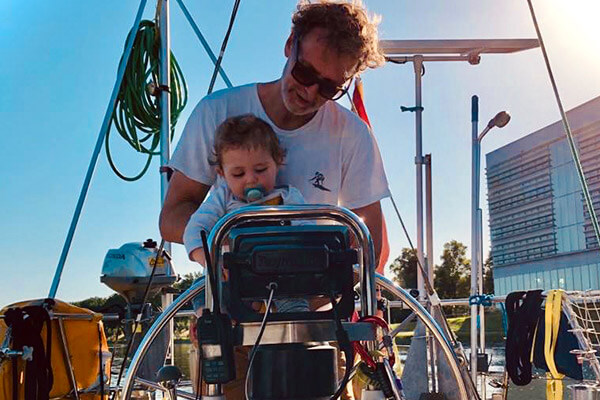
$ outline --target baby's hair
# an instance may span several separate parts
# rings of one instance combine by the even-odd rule
[[[226,150],[243,148],[248,150],[260,148],[268,151],[277,165],[279,166],[283,164],[286,153],[285,149],[282,148],[276,135],[272,128],[268,123],[252,114],[244,114],[239,116],[233,117],[227,119],[217,127],[212,155],[208,160],[210,165],[222,167],[222,155]]]

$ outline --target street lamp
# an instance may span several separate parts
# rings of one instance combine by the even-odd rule
[[[506,111],[502,111],[496,114],[488,123],[482,132],[478,134],[478,98],[475,94],[472,98],[472,184],[471,231],[471,296],[477,296],[483,291],[482,282],[482,233],[481,210],[479,206],[480,184],[480,154],[481,140],[492,128],[497,127],[501,128],[507,125],[510,120],[510,116]],[[474,304],[471,307],[471,375],[474,383],[476,382],[477,374],[477,360],[478,348],[477,325],[478,305]],[[481,325],[482,334],[484,329],[483,317],[482,313],[480,326]],[[482,349],[486,345],[482,336]]]
[[[505,111],[501,111],[494,116],[488,123],[486,127],[477,138],[477,141],[480,143],[483,138],[492,128],[497,127],[501,128],[507,125],[511,118],[509,114]],[[478,96],[473,96],[476,97]]]

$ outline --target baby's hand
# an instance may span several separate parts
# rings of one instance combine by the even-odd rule
[[[190,259],[202,265],[203,267],[206,263],[205,257],[204,255],[204,251],[202,247],[193,250],[190,254]]]

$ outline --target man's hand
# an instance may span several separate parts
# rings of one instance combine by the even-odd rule
[[[161,211],[159,223],[161,235],[166,240],[170,242],[183,243],[183,233],[190,216],[195,212],[206,196],[211,186],[192,180],[179,171],[175,171],[170,180],[167,194]]]
[[[367,226],[371,235],[373,241],[377,268],[376,272],[383,274],[383,264],[380,265],[380,257],[383,256],[386,260],[389,253],[389,247],[387,243],[387,235],[385,231],[385,223],[382,212],[380,202],[378,201],[367,206],[351,210],[361,218]],[[382,247],[385,251],[382,255]]]

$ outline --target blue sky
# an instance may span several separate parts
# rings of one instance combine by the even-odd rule
[[[3,256],[0,304],[47,295],[116,76],[117,64],[139,3],[133,0],[65,0],[60,2],[4,0],[0,4],[0,75],[4,78],[0,94],[0,156],[4,164],[0,172],[0,251]],[[531,50],[520,54],[485,56],[477,67],[464,63],[429,63],[423,81],[423,151],[433,157],[434,205],[434,259],[437,263],[444,242],[455,238],[470,246],[470,97],[479,94],[481,127],[498,111],[508,109],[513,118],[507,128],[490,132],[483,142],[483,154],[560,119],[540,50]],[[70,301],[112,293],[98,280],[105,252],[124,243],[158,237],[157,220],[160,204],[157,159],[141,182],[126,183],[116,178],[102,153],[67,262],[57,297]],[[437,0],[413,1],[365,0],[368,9],[381,15],[380,37],[384,39],[455,39],[536,37],[525,0]],[[414,115],[399,112],[400,105],[414,106],[414,79],[411,65],[388,65],[363,75],[367,109],[378,140],[393,194],[415,242]],[[565,107],[569,109],[600,95],[600,28],[596,21],[600,8],[595,0],[538,0],[534,2]],[[234,84],[277,79],[284,65],[283,47],[296,1],[242,1],[242,2],[223,65]],[[190,100],[176,129],[176,141],[193,106],[206,92],[212,71],[211,64],[176,3],[172,2],[172,47],[188,82]],[[187,1],[187,6],[215,52],[219,48],[234,1]],[[130,174],[142,167],[144,158],[124,146],[114,134],[112,144],[118,165]],[[394,257],[408,244],[387,200],[383,202]],[[181,274],[195,270],[178,246],[174,250],[176,270]],[[154,6],[148,3],[144,18],[153,18]],[[481,201],[487,217],[484,193]],[[217,89],[225,86],[219,79]]]

